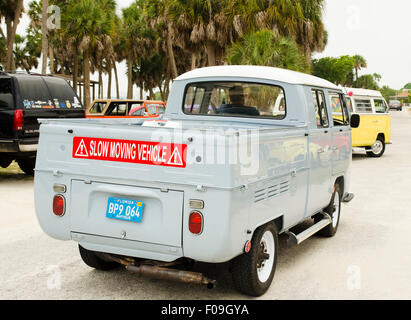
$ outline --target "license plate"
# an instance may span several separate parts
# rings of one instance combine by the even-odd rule
[[[109,197],[108,199],[106,217],[113,219],[117,219],[122,220],[136,222],[141,222],[142,218],[143,210],[143,203],[142,201],[126,199],[113,197]]]

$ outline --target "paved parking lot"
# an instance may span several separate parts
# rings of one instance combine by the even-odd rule
[[[392,139],[394,144],[387,147],[385,155],[379,159],[367,158],[364,151],[355,152],[353,158],[351,191],[355,193],[355,200],[343,207],[339,230],[335,237],[326,239],[315,236],[297,247],[287,247],[284,237],[280,239],[280,251],[276,274],[271,289],[260,299],[411,299],[411,250],[411,231],[411,113],[392,111]],[[41,230],[35,217],[33,194],[33,179],[25,176],[16,169],[13,173],[0,170],[0,254],[2,261],[0,268],[0,299],[208,299],[247,299],[233,289],[227,264],[215,265],[200,264],[195,268],[217,279],[218,286],[211,290],[195,285],[189,285],[137,277],[122,269],[108,272],[103,272],[90,269],[80,259],[77,246],[74,242],[61,242],[48,237]]]

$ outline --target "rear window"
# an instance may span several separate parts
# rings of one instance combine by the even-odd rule
[[[186,89],[184,101],[184,112],[187,114],[217,116],[244,117],[255,117],[281,120],[285,118],[286,114],[286,108],[285,97],[283,89],[277,86],[256,83],[236,82],[204,82],[202,83],[196,83],[189,85]]]
[[[66,81],[62,79],[47,77],[43,78],[47,85],[50,91],[54,105],[58,108],[83,108],[80,102],[75,95],[74,91],[70,85]]]
[[[11,79],[0,79],[0,109],[4,109],[13,108],[14,104],[14,100],[13,96],[12,91]]]
[[[37,76],[31,77],[18,77],[17,79],[20,89],[20,94],[22,98],[25,109],[38,108],[54,108],[53,102],[46,85],[42,78]]]

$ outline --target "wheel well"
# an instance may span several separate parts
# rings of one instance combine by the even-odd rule
[[[282,230],[283,226],[283,216],[279,216],[281,217],[278,217],[275,219],[273,221],[276,227],[278,232],[280,232]]]
[[[386,142],[385,141],[385,137],[384,133],[379,133],[377,137],[377,139],[380,138],[384,139],[382,141]]]
[[[339,176],[336,180],[335,184],[338,184],[339,185],[343,195],[344,193],[344,178],[342,175],[340,178]]]

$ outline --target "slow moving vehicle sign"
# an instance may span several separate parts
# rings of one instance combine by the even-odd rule
[[[87,137],[74,137],[73,142],[72,157],[81,159],[100,160],[143,164],[186,168],[186,153],[187,145],[183,144],[162,143],[156,142],[110,139]]]

